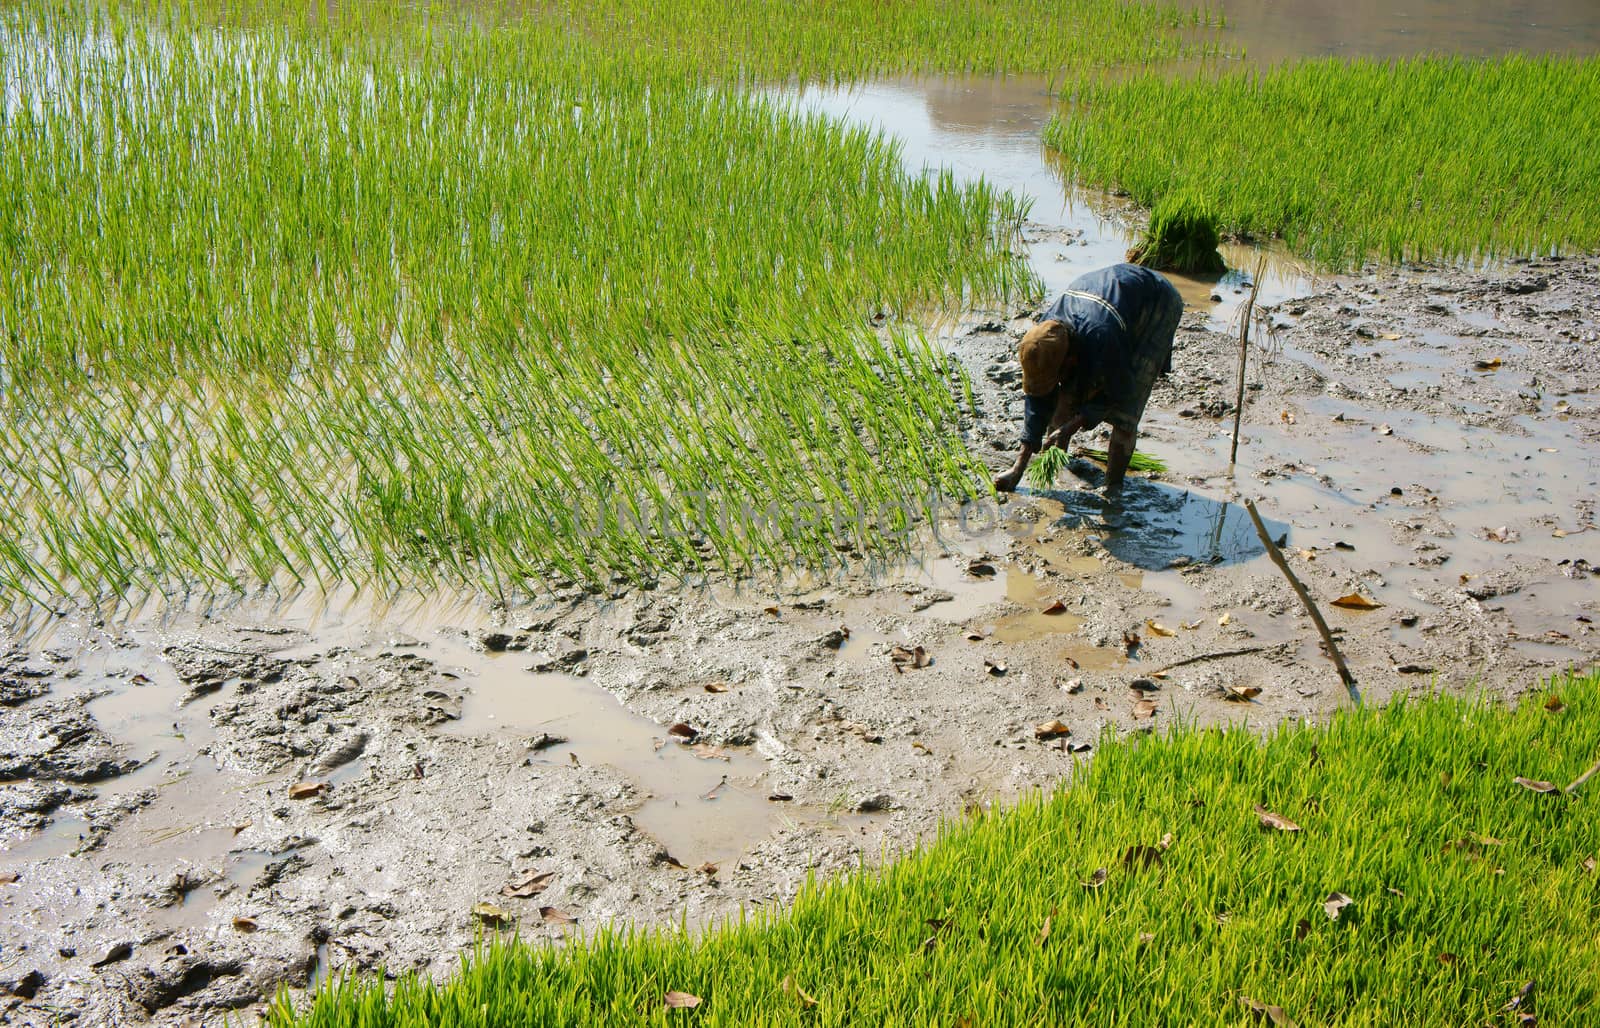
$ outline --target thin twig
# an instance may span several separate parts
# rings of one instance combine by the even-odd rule
[[[1238,382],[1230,457],[1230,469],[1236,464],[1238,446],[1246,384],[1245,378],[1247,362],[1249,325],[1256,300],[1262,275],[1265,269],[1265,256],[1258,260],[1256,271],[1253,277],[1252,288],[1242,313],[1240,331]]]
[[[1310,616],[1353,702],[1359,706],[1361,699],[1354,676],[1350,671],[1324,619],[1306,589],[1293,572],[1278,547],[1270,537],[1253,501],[1245,499],[1244,504],[1265,547],[1269,556],[1288,580]]]
[[[1211,652],[1193,656],[1168,664],[1150,673],[1152,676],[1166,673],[1181,667],[1207,661],[1227,658],[1261,652],[1277,648],[1276,646],[1259,645],[1229,650]]]
[[[1594,763],[1576,779],[1572,783],[1566,787],[1564,791],[1569,794],[1573,793],[1598,772],[1600,772],[1600,759]]]

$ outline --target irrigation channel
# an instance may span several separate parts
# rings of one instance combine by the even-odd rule
[[[1374,609],[1325,608],[1367,698],[1479,684],[1511,694],[1599,655],[1595,502],[1600,493],[1600,263],[1572,257],[1484,268],[1434,267],[1320,279],[1274,257],[1258,300],[1271,314],[1251,363],[1240,466],[1227,465],[1237,314],[1246,276],[1181,283],[1188,303],[1174,376],[1156,392],[1141,445],[1171,467],[1108,509],[1091,490],[1099,472],[1080,461],[1062,490],[964,509],[928,532],[919,561],[828,578],[709,584],[693,590],[565,590],[535,609],[497,609],[475,596],[321,596],[200,611],[151,610],[107,624],[87,615],[44,620],[0,664],[8,782],[0,786],[0,978],[43,977],[12,1018],[41,1025],[72,1010],[81,1025],[203,1019],[345,968],[449,972],[481,926],[473,905],[492,902],[529,938],[554,937],[612,922],[690,923],[789,898],[810,869],[835,873],[914,842],[940,817],[1054,782],[1091,754],[1102,730],[1156,731],[1175,717],[1256,724],[1327,716],[1346,696],[1236,500],[1254,496],[1316,597],[1365,596]],[[986,179],[1031,198],[1028,256],[1049,290],[1123,254],[1138,214],[1064,183],[1037,141],[1052,102],[1042,80],[897,80],[786,95],[800,107],[882,127],[901,141],[906,162]],[[1352,20],[1330,26],[1326,4],[1289,5],[1305,17],[1264,24],[1256,57],[1425,49],[1600,48],[1582,3],[1520,38],[1452,5],[1340,5]],[[966,427],[973,452],[1000,468],[1016,438],[1016,311],[980,310],[930,331],[972,373],[979,411]],[[1243,32],[1284,5],[1255,5],[1233,15]],[[1251,252],[1229,250],[1230,266],[1253,267]]]

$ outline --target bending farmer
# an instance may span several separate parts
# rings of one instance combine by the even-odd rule
[[[1014,466],[993,481],[997,491],[1014,491],[1032,457],[1046,446],[1067,448],[1074,434],[1106,422],[1111,426],[1105,487],[1108,493],[1120,489],[1136,443],[1139,424],[1157,375],[1170,372],[1172,343],[1184,306],[1179,292],[1161,274],[1133,264],[1119,264],[1081,276],[1038,317],[1039,323],[1021,338],[1019,349],[1024,397],[1024,427],[1021,450]]]

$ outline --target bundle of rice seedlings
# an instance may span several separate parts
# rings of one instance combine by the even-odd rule
[[[1130,262],[1158,269],[1186,273],[1219,274],[1227,270],[1219,251],[1218,220],[1211,206],[1191,191],[1181,190],[1162,197],[1155,205],[1144,240],[1127,253]]]

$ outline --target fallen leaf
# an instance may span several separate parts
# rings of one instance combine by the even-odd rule
[[[1355,549],[1354,545],[1342,540],[1334,542],[1334,547],[1339,550],[1346,551],[1354,551]]]
[[[1191,622],[1184,622],[1180,623],[1182,628],[1189,631],[1193,631],[1198,629],[1203,625],[1203,620],[1197,619]]]
[[[0,873],[0,885],[16,884],[21,879],[17,872],[10,872]]]
[[[569,752],[569,761],[572,766],[582,766],[575,752]]]
[[[763,607],[764,612],[769,615],[776,616],[780,615],[780,607],[775,605]]]
[[[1273,812],[1258,803],[1254,808],[1254,810],[1262,826],[1286,832],[1297,832],[1302,830],[1300,825],[1287,818]]]
[[[1069,694],[1077,694],[1082,692],[1084,687],[1082,679],[1075,677],[1060,684],[1060,688]]]
[[[1516,543],[1520,538],[1520,532],[1504,525],[1497,528],[1484,528],[1484,535],[1488,540],[1506,544]]]
[[[491,903],[481,902],[473,905],[470,912],[474,917],[485,924],[492,926],[497,926],[510,923],[513,916],[507,911]]]
[[[540,906],[540,915],[544,922],[552,924],[564,925],[577,923],[577,918],[552,906]]]
[[[689,747],[690,752],[700,759],[707,760],[719,759],[727,761],[731,759],[724,749],[707,743],[699,743]]]
[[[1085,742],[1077,742],[1069,745],[1070,752],[1077,754],[1090,752],[1093,748],[1091,743]]]
[[[1331,892],[1323,903],[1323,908],[1328,917],[1332,920],[1338,920],[1342,911],[1354,902],[1352,898],[1341,892]]]
[[[971,631],[965,634],[965,639],[970,642],[979,642],[985,640],[987,637],[986,633],[978,631]]]
[[[1174,637],[1177,633],[1153,620],[1146,620],[1146,626],[1152,636],[1159,637]]]
[[[1231,612],[1224,612],[1218,619],[1217,623],[1219,627],[1225,627],[1231,623]]]
[[[718,864],[707,861],[696,867],[694,870],[709,877],[715,876],[719,870]]]
[[[725,684],[718,682],[704,684],[704,690],[708,693],[719,694],[728,692],[730,687]]]
[[[1042,613],[1046,615],[1058,615],[1064,613],[1067,608],[1065,603],[1058,599],[1045,608]]]
[[[1070,727],[1057,720],[1052,720],[1037,724],[1034,729],[1036,739],[1041,740],[1053,739],[1070,734]]]
[[[542,872],[528,869],[503,887],[500,893],[504,896],[514,898],[529,898],[543,891],[556,877],[555,872]]]
[[[923,646],[919,645],[909,649],[900,645],[896,645],[892,648],[890,656],[892,664],[898,668],[910,667],[916,669],[926,668],[932,663]]]
[[[682,991],[667,991],[664,997],[664,1004],[667,1009],[691,1009],[699,1006],[702,1001],[700,997]]]
[[[1380,425],[1376,430],[1382,435],[1387,436],[1393,435],[1394,431],[1392,427],[1385,423]]]
[[[1521,987],[1516,995],[1501,1008],[1501,1012],[1509,1012],[1519,1010],[1525,1005],[1531,1006],[1530,1000],[1535,989],[1536,981],[1530,980]]]
[[[1036,936],[1034,941],[1035,947],[1043,947],[1050,934],[1053,920],[1056,913],[1056,908],[1052,908],[1050,912],[1045,918],[1039,932]]]
[[[808,1009],[817,1005],[818,1001],[804,990],[799,984],[794,981],[792,976],[786,976],[780,985],[781,991],[794,997],[801,1006]]]
[[[1566,709],[1566,706],[1559,696],[1552,694],[1543,706],[1546,711],[1553,713],[1560,713]]]
[[[230,826],[232,834],[236,836],[249,828],[253,826],[253,820],[248,820],[235,825]]]
[[[1137,844],[1128,848],[1123,855],[1122,863],[1125,868],[1132,870],[1137,870],[1160,865],[1162,860],[1162,851],[1156,847],[1141,844]]]
[[[1224,686],[1224,699],[1231,701],[1248,701],[1253,699],[1262,692],[1261,687],[1249,686],[1241,686],[1229,684]]]
[[[120,942],[111,946],[102,957],[90,964],[90,968],[99,968],[126,959],[132,955],[134,948],[132,944],[127,942]]]
[[[1143,699],[1134,704],[1133,709],[1133,716],[1137,719],[1153,719],[1158,709],[1155,701],[1147,699]]]
[[[672,725],[667,729],[667,735],[683,740],[691,740],[695,738],[699,735],[699,731],[686,723],[680,722]]]
[[[243,933],[252,933],[256,931],[258,927],[257,922],[252,918],[245,916],[235,916],[232,921],[232,925],[234,929]]]
[[[1108,705],[1103,697],[1099,696],[1093,697],[1095,708],[1099,710],[1103,710],[1108,709]]]
[[[1300,557],[1309,562],[1315,561],[1317,555],[1315,549],[1300,549],[1296,551]]]
[[[1130,689],[1136,692],[1143,693],[1155,692],[1160,690],[1160,685],[1155,681],[1147,677],[1140,677],[1132,680],[1129,684]]]
[[[967,568],[967,573],[976,577],[991,577],[997,574],[996,568],[990,563],[978,561],[969,564]]]
[[[992,676],[999,677],[1004,676],[1007,672],[1007,665],[1003,662],[996,662],[985,659],[984,666],[987,673]]]
[[[1279,1006],[1266,1004],[1246,996],[1241,996],[1241,1002],[1252,1015],[1257,1022],[1269,1022],[1274,1025],[1283,1028],[1296,1028],[1296,1024]]]
[[[1549,794],[1558,792],[1559,788],[1554,782],[1530,779],[1519,776],[1512,779],[1515,783],[1532,792],[1543,794]]]
[[[294,784],[289,787],[288,794],[291,800],[307,799],[320,795],[326,788],[328,783],[324,781],[307,781]]]
[[[1437,959],[1439,963],[1448,966],[1453,965],[1457,959],[1456,954],[1445,952],[1437,955]]]
[[[1378,609],[1382,604],[1359,593],[1351,593],[1332,601],[1333,605],[1346,609],[1364,611]]]
[[[933,753],[932,749],[920,740],[913,740],[911,744],[912,748],[924,754],[929,755]]]
[[[1494,357],[1489,359],[1482,359],[1474,361],[1474,369],[1480,371],[1490,371],[1499,369],[1503,364],[1501,357]]]
[[[1552,536],[1556,538],[1565,538],[1568,534],[1567,530],[1557,527],[1552,532]]]
[[[1292,425],[1296,423],[1296,418],[1292,411],[1285,409],[1280,412],[1280,418],[1284,423]]]
[[[1102,867],[1095,870],[1088,879],[1081,880],[1080,885],[1087,889],[1096,889],[1105,883],[1108,877],[1108,872],[1106,868]]]
[[[1386,341],[1395,341],[1402,338],[1401,334],[1390,332],[1380,334],[1379,338]]]
[[[1061,658],[1064,664],[1071,669],[1076,670],[1080,669],[1080,664],[1076,659],[1069,655],[1063,655]],[[1579,620],[1585,620],[1581,616]]]

